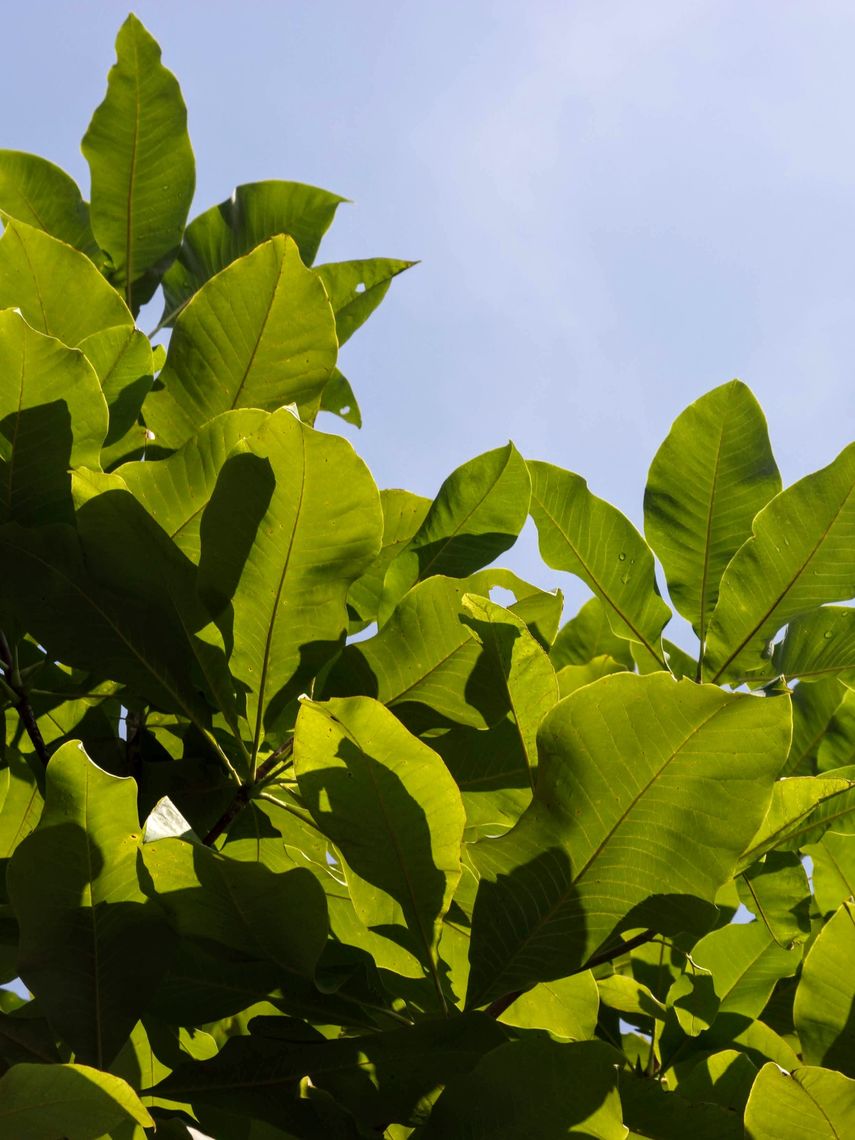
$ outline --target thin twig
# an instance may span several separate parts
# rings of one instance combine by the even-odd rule
[[[258,787],[271,776],[277,765],[289,756],[293,748],[293,738],[289,739],[277,749],[258,766],[254,781],[243,782],[237,790],[231,803],[210,829],[203,839],[205,845],[212,846],[216,841],[228,828],[240,812],[247,806]]]
[[[49,760],[48,752],[26,689],[23,684],[17,670],[14,656],[5,634],[0,630],[0,664],[3,668],[5,688],[10,689],[15,696],[12,701],[26,730],[35,751],[45,768]]]

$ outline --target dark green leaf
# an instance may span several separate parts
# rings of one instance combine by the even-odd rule
[[[855,902],[844,902],[833,917],[822,929],[810,949],[805,960],[794,1004],[794,1019],[805,1061],[812,1064],[821,1064],[855,1077],[855,980],[851,966],[855,956]]]

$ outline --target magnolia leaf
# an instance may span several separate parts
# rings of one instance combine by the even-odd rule
[[[9,220],[0,241],[0,309],[17,308],[34,329],[75,347],[92,334],[116,326],[133,329],[133,316],[123,301],[85,254],[40,230],[17,220]]]
[[[151,295],[159,278],[158,268],[177,253],[195,187],[195,166],[186,125],[186,109],[175,76],[162,65],[160,47],[136,17],[130,14],[120,29],[116,42],[117,61],[109,73],[106,98],[95,111],[80,147],[90,166],[92,183],[91,224],[98,243],[110,256],[112,282],[122,291],[130,309],[135,312]]]
[[[430,506],[430,500],[404,490],[381,490],[380,495],[383,514],[383,530],[382,547],[378,555],[362,576],[353,583],[348,594],[348,604],[364,623],[376,620],[379,610],[385,576],[389,565],[412,538],[421,525]]]
[[[321,278],[335,314],[338,344],[342,346],[369,317],[383,300],[394,277],[417,263],[379,258],[323,264],[313,270]]]
[[[23,839],[32,832],[37,825],[43,808],[43,798],[33,771],[18,751],[7,746],[5,758],[7,766],[3,771],[6,786],[0,811],[0,859],[8,859]]]
[[[115,447],[135,426],[144,400],[151,387],[155,370],[151,344],[144,334],[132,327],[116,326],[93,333],[80,342],[79,347],[96,371],[109,411],[109,428],[105,441],[105,447]]]
[[[631,670],[635,667],[631,649],[631,642],[616,635],[609,624],[607,605],[598,597],[593,597],[586,602],[575,616],[565,623],[559,631],[550,649],[550,655],[556,670],[571,666],[582,666],[606,655],[617,661],[625,668]]]
[[[809,681],[837,675],[848,684],[855,679],[855,609],[847,607],[825,606],[814,612],[795,619],[788,625],[783,639],[775,647],[771,658],[774,674]]]
[[[99,467],[100,451],[108,426],[108,411],[96,374],[84,355],[32,329],[19,314],[11,310],[0,312],[0,373],[5,379],[0,388],[0,521],[11,519],[27,524],[71,520],[69,468],[78,466]]]
[[[738,871],[743,871],[768,851],[777,848],[796,850],[804,844],[816,842],[827,828],[849,817],[855,818],[855,787],[850,778],[822,777],[793,777],[780,780],[775,783],[769,808],[759,828],[739,860]]]
[[[799,1067],[788,1073],[770,1062],[759,1073],[748,1100],[745,1115],[746,1136],[753,1140],[821,1140],[843,1140],[855,1131],[855,1082],[839,1073],[812,1066]]]
[[[99,1140],[126,1122],[134,1122],[146,1128],[155,1128],[155,1122],[131,1087],[120,1078],[82,1064],[43,1064],[25,1063],[14,1065],[0,1079],[0,1127],[17,1140],[55,1140],[58,1136],[72,1140]]]
[[[605,606],[609,622],[616,635],[641,644],[664,664],[660,647],[661,632],[670,615],[670,611],[657,591],[652,552],[633,526],[615,507],[592,494],[582,477],[546,463],[528,462],[532,483],[531,513],[538,530],[541,555],[549,567],[570,572],[585,581]]]
[[[186,306],[175,325],[158,389],[151,392],[144,405],[145,420],[159,445],[177,449],[214,417],[234,408],[260,408],[271,411],[295,402],[303,419],[314,416],[324,386],[336,362],[337,347],[334,317],[321,282],[302,264],[296,244],[290,237],[278,236],[268,240],[206,283]],[[240,321],[233,317],[240,310]]]
[[[664,568],[672,604],[692,625],[703,645],[725,567],[743,542],[750,537],[753,517],[781,490],[781,480],[770,447],[765,418],[751,391],[736,379],[702,396],[679,416],[651,464],[644,500],[645,534]]]
[[[365,925],[391,937],[390,927],[405,927],[395,937],[418,956],[438,982],[436,954],[442,923],[461,874],[460,853],[465,818],[460,793],[440,758],[429,747],[410,735],[389,710],[367,698],[357,697],[323,703],[303,702],[295,735],[295,768],[300,791],[317,824],[341,852],[348,889],[357,912]]]
[[[47,771],[45,807],[37,829],[16,849],[7,872],[8,891],[21,931],[18,969],[46,1015],[80,1060],[105,1068],[120,1050],[168,966],[171,937],[158,907],[144,896],[137,879],[137,856],[141,843],[134,781],[110,776],[91,762],[80,745],[74,742],[62,746],[52,757]]]
[[[855,596],[855,445],[850,445],[826,468],[807,476],[775,497],[754,519],[752,535],[732,559],[723,575],[718,602],[711,621],[704,662],[704,676],[711,681],[730,681],[764,671],[768,673],[768,643],[785,623],[827,602],[845,600]]]
[[[792,691],[793,715],[793,737],[787,762],[781,774],[786,777],[795,776],[802,777],[814,774],[817,770],[817,755],[827,726],[846,692],[844,685],[833,675],[808,684],[797,684]]]
[[[801,1045],[804,1060],[810,1064],[820,1064],[855,1077],[855,986],[851,966],[855,952],[855,902],[844,902],[829,922],[824,925],[806,956],[794,1002],[793,1017]]]
[[[698,966],[711,974],[715,991],[719,1000],[718,1013],[736,1013],[756,1019],[766,1006],[778,979],[793,976],[801,963],[801,949],[787,950],[777,944],[764,923],[758,922],[730,924],[708,934],[697,943],[692,951],[692,960]]]
[[[595,1035],[600,1000],[598,986],[590,970],[572,976],[537,985],[519,997],[500,1016],[501,1023],[517,1027],[547,1030],[551,1035],[574,1040],[592,1039]]]
[[[83,201],[80,190],[72,178],[58,166],[41,157],[23,152],[10,150],[0,150],[0,213],[36,227],[78,249],[96,261],[100,262],[100,252],[91,229],[88,204]]]
[[[295,241],[303,264],[311,266],[323,236],[331,224],[338,206],[347,199],[317,188],[294,182],[270,180],[237,186],[229,198],[194,218],[187,226],[177,258],[165,273],[163,280],[165,307],[161,325],[170,325],[187,302],[208,280],[267,240],[277,235],[287,234]]]
[[[590,1140],[623,1140],[628,1134],[622,1120],[617,1068],[620,1055],[602,1042],[560,1043],[529,1038],[510,1042],[486,1054],[468,1074],[457,1076],[439,1097],[423,1133],[425,1140],[492,1140],[500,1135],[504,1140],[528,1140],[533,1137],[585,1135]]]
[[[336,415],[358,428],[362,428],[362,417],[360,408],[350,383],[336,366],[332,372],[323,389],[320,400],[319,411],[325,411]]]
[[[741,901],[767,929],[779,946],[788,949],[807,940],[810,933],[810,886],[800,857],[795,853],[770,851],[764,858],[745,870],[736,881]]]
[[[511,442],[504,447],[485,453],[460,466],[445,480],[417,532],[391,564],[386,575],[379,620],[384,622],[402,596],[417,582],[434,575],[464,578],[490,563],[513,544],[527,518],[530,495],[530,482],[525,462]]]
[[[657,673],[641,677],[625,673],[606,677],[562,700],[545,718],[538,736],[540,762],[533,803],[508,835],[479,843],[471,852],[482,878],[473,916],[469,1006],[478,1006],[509,992],[571,973],[607,942],[618,944],[622,929],[650,927],[665,933],[703,926],[712,919],[711,903],[767,809],[775,776],[785,757],[790,731],[789,701],[734,695]]]
[[[659,1140],[685,1140],[690,1137],[694,1140],[744,1140],[741,1114],[729,1111],[706,1098],[707,1103],[695,1103],[677,1093],[666,1091],[662,1082],[627,1072],[620,1072],[620,1093],[624,1119],[629,1127],[629,1140],[645,1140],[651,1136]]]
[[[841,904],[855,897],[855,836],[850,832],[838,832],[829,828],[818,843],[804,846],[804,854],[812,860],[812,880],[816,905],[820,913],[827,916],[836,911]]]

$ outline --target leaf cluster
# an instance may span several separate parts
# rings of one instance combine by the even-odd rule
[[[0,150],[0,690],[4,721],[0,775],[0,981],[19,985],[0,991],[0,1132],[26,1140],[184,1138],[194,1126],[221,1140],[542,1137],[795,1140],[855,1135],[855,621],[846,602],[855,597],[855,444],[821,470],[783,490],[759,405],[738,380],[715,389],[684,410],[654,458],[644,494],[644,535],[575,474],[501,446],[458,467],[430,501],[400,489],[379,489],[349,442],[322,428],[321,411],[359,424],[360,412],[338,354],[410,263],[386,258],[314,264],[342,197],[298,182],[253,182],[188,222],[195,171],[181,91],[148,31],[131,15],[120,30],[106,94],[82,141],[91,172],[90,202],[64,172],[37,156]],[[546,566],[586,582],[592,597],[568,619],[560,590],[545,590],[496,565],[531,517]],[[665,591],[697,638],[693,652],[668,639]],[[135,318],[160,289],[164,315],[148,337]]]

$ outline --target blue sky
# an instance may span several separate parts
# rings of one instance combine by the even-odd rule
[[[640,522],[643,479],[656,448],[681,408],[711,387],[737,375],[751,386],[765,407],[778,460],[787,483],[828,462],[853,436],[855,350],[855,67],[855,4],[774,0],[529,1],[289,0],[236,4],[214,0],[139,0],[134,9],[159,41],[185,92],[198,165],[196,211],[226,198],[235,183],[278,176],[313,183],[350,197],[323,248],[322,260],[378,254],[423,261],[395,284],[382,309],[344,350],[342,363],[360,398],[366,427],[353,436],[381,486],[401,485],[431,495],[454,465],[511,437],[527,457],[547,459],[585,475],[592,488]],[[16,3],[3,12],[2,146],[41,152],[89,185],[78,143],[103,90],[124,3]],[[544,586],[565,577],[538,565],[529,538],[510,562]]]

